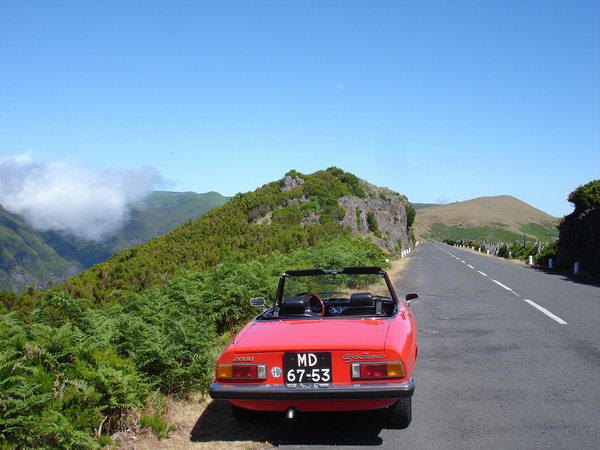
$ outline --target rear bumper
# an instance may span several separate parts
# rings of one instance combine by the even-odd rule
[[[209,394],[213,399],[226,400],[267,401],[274,401],[285,400],[289,401],[312,400],[361,400],[396,399],[413,396],[415,384],[412,378],[405,382],[367,383],[354,383],[330,385],[286,385],[278,384],[274,385],[238,384],[212,383],[209,388]]]

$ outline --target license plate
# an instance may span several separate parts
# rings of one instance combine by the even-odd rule
[[[326,352],[308,353],[304,353],[286,352],[284,356],[284,363],[285,379],[286,383],[331,383],[331,354]]]

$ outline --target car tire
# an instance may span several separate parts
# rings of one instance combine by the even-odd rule
[[[248,422],[257,419],[257,412],[255,411],[243,408],[233,405],[231,405],[232,412],[235,419],[240,422]]]
[[[388,408],[389,419],[390,425],[394,428],[402,429],[408,427],[411,422],[412,418],[412,397],[400,398],[395,404],[394,404]]]

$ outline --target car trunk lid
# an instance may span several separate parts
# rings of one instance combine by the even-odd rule
[[[383,351],[390,323],[388,319],[377,319],[338,318],[315,320],[311,319],[256,321],[237,337],[235,347],[235,353],[277,352],[290,350],[299,351],[334,351],[338,350]]]

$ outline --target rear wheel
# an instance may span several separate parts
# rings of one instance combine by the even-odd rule
[[[389,418],[390,423],[393,428],[407,428],[410,423],[412,419],[412,397],[400,398],[394,405],[393,405],[388,408]]]
[[[237,421],[242,422],[248,422],[256,419],[258,414],[257,411],[247,409],[243,408],[233,405],[231,405],[233,415]]]

